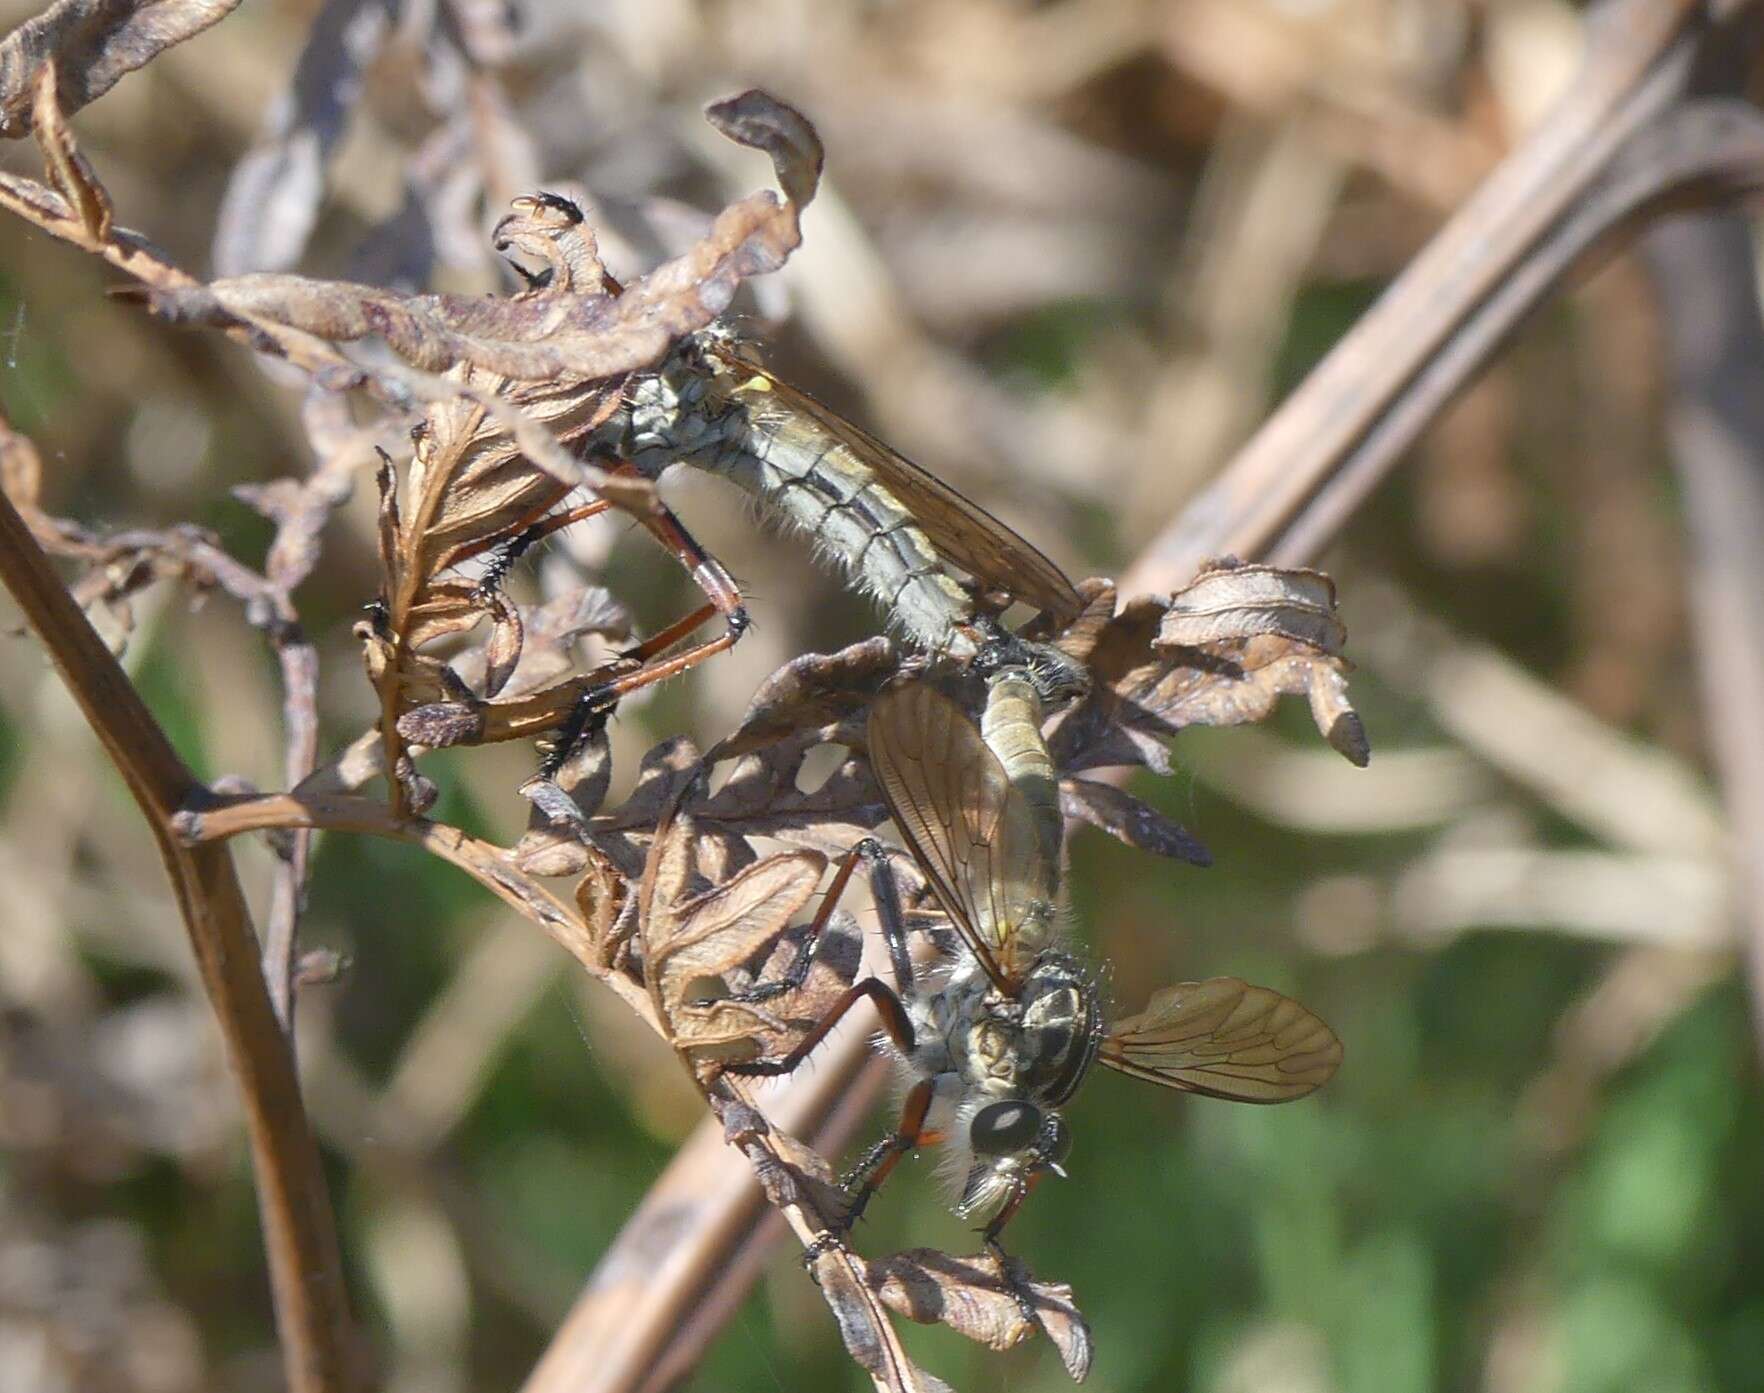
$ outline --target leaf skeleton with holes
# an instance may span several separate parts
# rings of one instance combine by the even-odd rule
[[[1060,1173],[1072,1139],[1057,1109],[1071,1097],[1094,1061],[1169,1087],[1239,1102],[1276,1103],[1301,1098],[1332,1077],[1342,1049],[1331,1029],[1305,1007],[1272,990],[1225,977],[1166,987],[1138,1015],[1104,1026],[1098,984],[1088,967],[1060,939],[1056,915],[1062,832],[1056,772],[1041,733],[1043,673],[1005,667],[992,674],[981,729],[956,704],[922,682],[897,688],[877,699],[868,722],[869,757],[901,835],[954,928],[960,947],[921,982],[914,977],[895,885],[881,846],[868,840],[849,856],[829,894],[838,893],[858,856],[868,861],[896,985],[871,977],[857,982],[788,1055],[727,1065],[731,1073],[787,1074],[805,1059],[845,1010],[866,996],[880,1012],[886,1035],[912,1082],[897,1130],[873,1147],[846,1179],[853,1203],[843,1226],[848,1229],[901,1157],[924,1143],[950,1146],[958,1215],[991,1215],[983,1231],[989,1249],[1039,1178]],[[761,995],[788,988],[780,982],[753,989]]]

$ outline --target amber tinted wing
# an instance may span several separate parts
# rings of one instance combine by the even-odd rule
[[[1332,1076],[1343,1057],[1341,1044],[1329,1027],[1304,1006],[1274,991],[1229,977],[1167,987],[1155,994],[1144,1012],[1114,1024],[1100,1046],[1101,1062],[1123,1072],[1167,1086],[1236,1101],[1266,1103],[1289,1101],[1311,1092]]]
[[[710,349],[735,371],[763,378],[777,407],[810,415],[857,452],[918,523],[938,553],[991,589],[1002,591],[1040,609],[1064,625],[1076,617],[1084,604],[1069,578],[1033,544],[970,499],[818,401],[730,350]]]
[[[868,724],[869,758],[901,834],[961,937],[1000,988],[1015,987],[1027,965],[1017,962],[1014,934],[1032,908],[1038,876],[1025,874],[1039,853],[1030,809],[973,723],[957,705],[922,683],[887,692],[873,704]]]

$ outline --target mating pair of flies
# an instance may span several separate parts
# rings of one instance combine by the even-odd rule
[[[856,983],[786,1056],[729,1064],[731,1073],[774,1076],[794,1071],[850,1007],[869,999],[910,1082],[899,1124],[850,1174],[848,1228],[904,1154],[935,1141],[949,1145],[958,1214],[990,1216],[983,1233],[991,1246],[1040,1176],[1060,1172],[1071,1138],[1059,1111],[1095,1062],[1176,1089],[1243,1102],[1275,1103],[1303,1096],[1332,1076],[1342,1053],[1335,1035],[1309,1010],[1272,990],[1223,977],[1161,990],[1142,1013],[1106,1027],[1098,980],[1058,931],[1063,830],[1056,771],[1041,732],[1045,703],[1081,691],[1086,675],[1055,649],[1021,640],[1000,625],[981,597],[1002,595],[1037,607],[1062,629],[1083,607],[1073,583],[1032,544],[973,502],[753,361],[716,330],[687,338],[658,370],[637,380],[594,445],[649,478],[683,462],[729,478],[780,519],[801,529],[892,617],[905,638],[987,682],[982,724],[925,681],[887,691],[871,707],[867,754],[901,836],[954,930],[954,944],[930,970],[915,971],[886,852],[870,839],[846,857],[789,975],[743,994],[756,1002],[802,985],[817,935],[860,861],[868,866],[894,983],[871,976]],[[747,623],[739,592],[728,574],[666,513],[651,529],[688,566],[710,603],[636,652],[643,666],[579,702],[551,756],[558,763],[589,720],[634,687],[677,673],[734,644]],[[726,633],[669,657],[663,649],[719,611]]]

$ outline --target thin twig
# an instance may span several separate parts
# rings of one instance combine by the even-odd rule
[[[191,845],[216,843],[250,832],[297,828],[354,832],[409,843],[461,869],[545,931],[655,1029],[661,1030],[647,991],[628,976],[607,967],[602,946],[583,917],[519,868],[508,851],[447,824],[397,814],[389,805],[371,798],[341,794],[276,794],[219,799],[203,789],[175,818],[175,833]]]
[[[297,1393],[338,1393],[358,1386],[350,1356],[351,1328],[330,1201],[287,1045],[259,970],[260,953],[230,856],[223,847],[189,847],[173,832],[173,819],[184,802],[203,793],[202,786],[181,760],[117,663],[59,580],[15,507],[0,493],[0,581],[5,584],[50,654],[91,726],[132,792],[158,844],[242,1095],[287,1383]]]

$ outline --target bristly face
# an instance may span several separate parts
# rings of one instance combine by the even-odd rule
[[[952,1158],[962,1185],[954,1210],[961,1217],[990,1212],[1027,1188],[1044,1172],[1064,1175],[1061,1165],[1073,1146],[1069,1128],[1060,1115],[1025,1098],[986,1101],[964,1109],[952,1148]]]
[[[929,1019],[949,1023],[951,1016],[966,1023],[945,1035],[948,1052],[935,1060],[955,1103],[955,1114],[945,1129],[951,1149],[944,1173],[958,1188],[954,1209],[962,1215],[994,1210],[1048,1171],[1063,1175],[1059,1167],[1072,1146],[1069,1131],[1056,1109],[1072,1095],[1094,1060],[1101,1035],[1101,1013],[1093,977],[1074,956],[1052,951],[1040,956],[1014,995],[987,989],[975,995],[978,974],[958,976],[930,1007]],[[933,1064],[932,1058],[919,1058],[920,1068]]]

